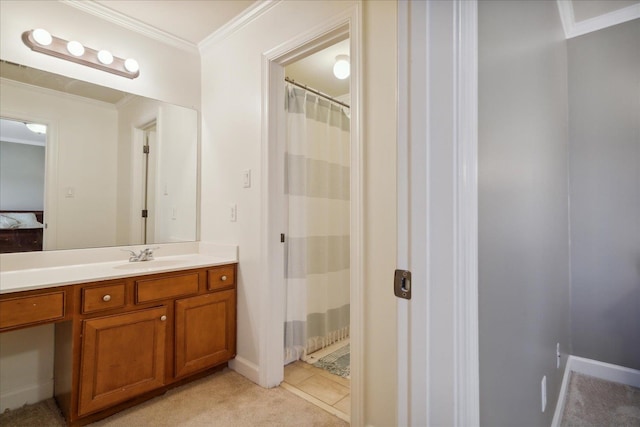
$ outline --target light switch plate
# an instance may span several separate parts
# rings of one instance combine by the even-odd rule
[[[242,172],[243,186],[245,188],[250,188],[251,186],[251,170],[249,169],[250,170],[245,170]]]

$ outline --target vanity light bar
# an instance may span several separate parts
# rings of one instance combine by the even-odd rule
[[[139,76],[139,64],[133,59],[124,59],[113,56],[110,52],[102,50],[98,51],[83,45],[76,41],[69,41],[50,35],[45,30],[37,29],[24,32],[22,35],[22,39],[25,44],[34,51],[42,53],[122,76],[128,78],[133,79]]]

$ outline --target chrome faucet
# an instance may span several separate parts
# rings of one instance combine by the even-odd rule
[[[136,262],[149,261],[154,259],[153,251],[160,248],[158,247],[154,247],[152,248],[145,248],[141,250],[137,253],[131,250],[123,249],[131,254],[128,262]]]

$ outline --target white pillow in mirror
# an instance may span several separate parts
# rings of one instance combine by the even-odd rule
[[[18,228],[20,224],[19,221],[4,215],[0,215],[0,229],[11,229]]]
[[[15,213],[5,213],[1,215],[5,216],[18,222],[17,226],[10,228],[41,228],[43,225],[39,222],[38,222],[36,217],[34,213]]]

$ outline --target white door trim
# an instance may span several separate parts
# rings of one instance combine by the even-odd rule
[[[459,426],[479,426],[478,308],[477,141],[477,0],[453,0],[449,2],[426,2],[402,0],[398,3],[398,80],[399,105],[398,124],[398,267],[412,270],[412,301],[398,300],[398,426],[445,424]]]
[[[363,342],[364,335],[363,258],[363,178],[362,123],[361,114],[362,96],[361,92],[362,82],[362,5],[358,1],[354,6],[343,13],[263,54],[262,67],[262,161],[261,240],[261,268],[263,280],[261,285],[260,340],[258,382],[265,387],[275,387],[283,380],[284,322],[285,300],[283,270],[284,263],[282,245],[279,240],[285,216],[281,182],[283,171],[278,142],[283,133],[281,120],[284,112],[284,66],[313,52],[321,49],[348,35],[350,39],[351,81],[351,131],[350,135],[351,151],[350,207],[351,249],[350,291],[351,323],[351,426],[364,425]]]
[[[478,319],[478,116],[478,5],[476,0],[455,0],[454,5],[454,67],[456,76],[454,110],[456,158],[454,175],[455,179],[455,255],[456,277],[454,283],[455,333],[455,426],[479,426],[479,352]]]

